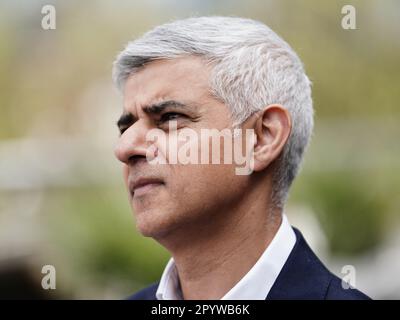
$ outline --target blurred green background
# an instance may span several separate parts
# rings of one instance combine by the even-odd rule
[[[226,1],[196,0],[186,1],[166,0],[134,1],[19,1],[3,0],[0,5],[0,298],[16,297],[73,298],[123,298],[151,282],[158,280],[169,256],[165,250],[152,240],[137,234],[122,180],[119,163],[113,156],[113,146],[118,135],[115,123],[121,111],[121,98],[111,84],[112,61],[126,43],[154,26],[174,19],[197,15],[232,15],[252,18],[264,22],[291,44],[300,56],[312,81],[316,124],[314,136],[301,173],[294,184],[286,211],[292,224],[300,228],[312,246],[334,272],[340,276],[342,265],[354,265],[357,272],[357,286],[374,298],[400,298],[400,280],[397,276],[400,265],[399,173],[400,29],[400,2],[395,0],[335,1]],[[57,289],[43,292],[40,286],[42,265],[55,265],[57,272]],[[350,3],[356,8],[357,30],[344,30],[341,26],[341,7]],[[56,30],[43,30],[41,9],[47,3],[56,7]]]

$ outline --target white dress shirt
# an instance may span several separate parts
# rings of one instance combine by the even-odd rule
[[[265,300],[269,292],[277,278],[296,242],[296,236],[285,214],[283,214],[281,224],[273,239],[259,259],[241,280],[220,299],[222,300]],[[157,300],[182,300],[182,293],[180,287],[178,272],[172,257],[168,263],[162,275],[156,294]]]

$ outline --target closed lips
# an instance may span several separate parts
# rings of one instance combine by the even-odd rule
[[[155,178],[141,178],[131,182],[129,188],[131,193],[134,194],[135,190],[139,188],[143,187],[147,185],[157,185],[164,184],[164,183],[161,179]]]

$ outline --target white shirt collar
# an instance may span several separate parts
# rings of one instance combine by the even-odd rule
[[[230,290],[220,300],[265,300],[269,292],[277,278],[296,242],[296,236],[285,214],[282,214],[282,222],[278,230],[273,239],[259,259],[243,278]],[[157,300],[181,300],[182,298],[178,274],[173,258],[171,258],[168,263],[162,275],[156,294]]]

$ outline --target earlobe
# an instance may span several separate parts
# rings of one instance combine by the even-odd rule
[[[255,146],[254,147],[254,171],[261,171],[268,167],[279,155],[282,151],[289,137],[291,130],[291,116],[287,109],[280,105],[269,105],[261,111],[254,125],[255,133],[257,137]]]

